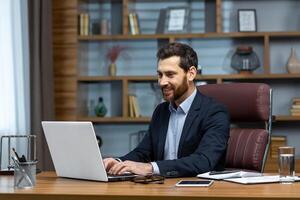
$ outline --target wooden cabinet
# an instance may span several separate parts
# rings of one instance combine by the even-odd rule
[[[53,0],[53,41],[55,85],[55,108],[57,120],[86,120],[106,126],[118,126],[126,123],[132,126],[143,124],[146,126],[150,119],[151,113],[155,105],[154,91],[150,84],[156,82],[156,52],[160,45],[170,42],[177,41],[188,43],[197,51],[199,58],[199,63],[202,67],[202,75],[197,75],[197,80],[209,83],[238,82],[264,82],[273,86],[274,96],[273,113],[275,117],[274,130],[276,134],[276,124],[279,124],[278,136],[283,130],[280,122],[291,123],[300,121],[300,117],[291,116],[289,111],[292,97],[300,96],[300,74],[288,74],[285,67],[292,46],[300,53],[300,18],[298,10],[300,6],[300,2],[293,0],[264,0],[260,1],[224,0],[174,0],[170,1],[132,0]],[[190,15],[190,31],[186,33],[172,33],[156,34],[156,26],[160,9],[170,7],[188,7]],[[236,46],[241,44],[252,45],[259,57],[262,66],[249,75],[239,74],[230,67],[230,60],[232,53]],[[237,32],[237,9],[256,8],[258,32]],[[88,13],[90,17],[90,26],[94,23],[108,22],[109,34],[83,35],[78,34],[78,13]],[[124,57],[117,60],[117,76],[108,76],[107,67],[108,63],[105,57],[108,48],[114,45],[127,46]],[[136,93],[142,116],[137,118],[129,117],[128,94]],[[103,97],[109,111],[106,117],[96,117],[93,113],[93,107],[99,96]],[[131,11],[137,13],[139,20],[140,35],[131,35],[129,25],[128,16]]]

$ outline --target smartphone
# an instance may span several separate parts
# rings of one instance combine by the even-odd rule
[[[182,180],[178,182],[177,181],[176,186],[181,187],[186,187],[184,186],[191,187],[208,187],[215,181],[211,180]]]

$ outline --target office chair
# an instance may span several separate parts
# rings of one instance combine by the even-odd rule
[[[272,90],[267,84],[257,83],[225,83],[221,84],[212,84],[197,86],[200,92],[205,95],[213,98],[227,107],[230,114],[231,123],[240,126],[236,127],[231,126],[230,131],[230,137],[228,143],[227,151],[226,155],[225,168],[230,168],[253,171],[263,172],[268,153],[268,151],[271,139],[272,109]],[[245,128],[244,126],[250,122],[263,122],[263,128],[253,128],[253,123],[251,123],[251,127]],[[260,124],[254,123],[255,127]]]

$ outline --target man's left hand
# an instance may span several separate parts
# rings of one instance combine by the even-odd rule
[[[123,161],[125,162],[120,162],[114,165],[109,171],[110,174],[123,174],[127,172],[130,172],[135,174],[142,175],[152,174],[153,172],[152,165],[149,163],[145,163],[130,161]]]

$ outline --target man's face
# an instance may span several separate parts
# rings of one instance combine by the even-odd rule
[[[158,72],[158,82],[160,86],[162,91],[163,97],[166,101],[172,102],[183,101],[189,88],[189,84],[187,78],[187,74],[183,69],[179,67],[180,59],[181,58],[177,56],[173,56],[167,59],[159,60],[158,65],[157,74]]]

